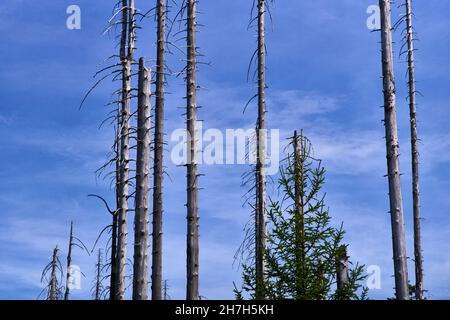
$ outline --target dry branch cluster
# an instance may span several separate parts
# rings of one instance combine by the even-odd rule
[[[115,139],[111,156],[107,163],[98,170],[99,175],[110,177],[115,186],[116,196],[116,208],[111,210],[105,199],[97,195],[93,195],[102,201],[112,216],[112,224],[105,228],[100,234],[107,230],[111,236],[108,249],[109,257],[107,265],[110,271],[108,291],[111,300],[124,300],[127,287],[127,267],[132,263],[132,298],[136,300],[148,300],[148,286],[151,282],[151,298],[157,301],[167,296],[167,282],[162,279],[163,196],[164,154],[164,113],[166,76],[168,73],[166,63],[166,54],[169,46],[179,49],[176,45],[168,40],[168,35],[172,29],[174,22],[168,18],[169,6],[166,0],[156,0],[154,8],[143,14],[136,8],[133,0],[123,0],[115,6],[107,31],[120,27],[119,46],[119,54],[113,56],[118,62],[101,70],[97,73],[111,72],[99,81],[113,74],[113,81],[121,81],[121,88],[114,93],[119,98],[108,105],[117,105],[108,119],[115,123]],[[186,127],[191,137],[195,137],[197,117],[197,55],[196,34],[197,30],[196,11],[197,1],[187,0],[182,3],[175,19],[180,22],[180,29],[184,22],[185,28],[176,34],[185,34],[186,50],[186,67],[176,75],[185,74],[186,90]],[[198,290],[198,179],[199,175],[195,158],[197,148],[195,139],[187,142],[190,156],[187,160],[187,258],[187,299],[196,300],[200,298]],[[151,71],[146,67],[144,58],[135,59],[138,24],[142,19],[155,16],[156,26],[156,64],[153,83]],[[134,212],[134,253],[132,262],[128,257],[127,250],[129,221],[128,217],[130,212]],[[152,238],[151,244],[151,281],[148,278],[148,270],[150,230]],[[150,219],[150,192],[153,192],[152,198],[152,231],[149,227]],[[137,88],[133,88],[133,79],[137,75]],[[137,107],[133,107],[134,98],[137,98]],[[152,83],[155,88],[153,95],[150,90]],[[109,167],[114,167],[113,172],[106,172]],[[149,186],[153,176],[153,189]],[[129,205],[134,199],[134,208]],[[150,105],[153,97],[154,109]],[[88,94],[99,84],[96,83]]]
[[[114,100],[107,104],[114,107],[105,120],[114,126],[114,139],[108,160],[96,173],[110,179],[115,192],[115,203],[112,209],[104,198],[98,195],[89,195],[102,201],[111,216],[112,222],[100,232],[92,250],[88,249],[74,234],[71,223],[64,298],[69,300],[70,290],[69,282],[72,259],[72,248],[76,246],[91,254],[104,231],[110,235],[104,253],[98,250],[93,295],[95,299],[124,300],[127,287],[132,286],[132,299],[137,300],[149,299],[148,286],[151,282],[151,298],[155,300],[168,299],[168,286],[162,275],[163,206],[165,85],[167,76],[166,55],[171,47],[176,48],[185,55],[185,67],[176,75],[184,75],[186,94],[185,124],[188,134],[186,145],[188,152],[186,167],[187,247],[186,258],[186,299],[199,300],[199,176],[197,160],[197,93],[198,89],[197,72],[199,54],[197,44],[197,0],[182,0],[174,20],[169,19],[168,14],[170,7],[166,0],[155,0],[153,8],[144,14],[136,8],[134,0],[119,0],[116,5],[105,32],[117,31],[118,53],[105,60],[114,62],[95,73],[95,78],[100,78],[92,87],[82,101],[104,80],[112,76],[112,82],[120,82],[120,88],[112,94]],[[327,226],[330,220],[322,198],[317,196],[324,180],[320,162],[316,171],[310,168],[310,146],[306,137],[295,132],[291,142],[294,151],[288,154],[288,163],[281,175],[280,186],[292,202],[288,209],[283,209],[283,204],[267,198],[266,155],[266,20],[272,0],[254,0],[249,26],[256,26],[257,45],[250,63],[255,62],[255,78],[257,92],[251,100],[257,99],[256,136],[256,163],[251,172],[243,177],[250,186],[248,201],[253,210],[240,253],[248,253],[251,265],[244,265],[244,286],[254,299],[281,298],[308,299],[322,299],[326,298],[347,299],[355,298],[361,276],[361,269],[350,270],[346,246],[340,244],[344,231]],[[387,166],[392,234],[396,299],[409,299],[410,291],[407,268],[397,125],[392,30],[405,21],[405,43],[408,65],[413,180],[415,276],[415,299],[423,299],[423,273],[420,225],[419,172],[414,55],[411,0],[404,0],[406,12],[402,20],[393,27],[391,23],[391,1],[379,0],[381,15],[381,43]],[[156,24],[156,66],[153,75],[143,57],[135,58],[139,22],[152,15]],[[62,279],[63,269],[55,247],[51,260],[43,272],[45,298],[52,300],[61,299],[63,290]],[[175,21],[179,22],[179,34],[185,42],[185,51],[168,39]],[[134,212],[133,260],[128,253],[129,212]],[[148,250],[151,234],[151,278],[149,282]],[[330,295],[331,283],[336,284],[336,292]],[[152,203],[152,230],[150,230],[150,203]],[[127,269],[132,269],[132,275],[127,274]],[[292,217],[287,224],[286,216]],[[236,289],[239,298],[242,292]]]

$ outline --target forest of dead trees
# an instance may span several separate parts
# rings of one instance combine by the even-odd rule
[[[124,300],[128,288],[133,300],[156,300],[169,299],[167,280],[163,278],[163,222],[171,213],[164,213],[164,192],[171,192],[164,188],[165,162],[165,89],[168,75],[183,76],[185,81],[185,113],[179,124],[187,130],[186,192],[186,300],[201,300],[199,276],[199,193],[201,178],[196,157],[198,146],[195,138],[197,130],[197,95],[200,87],[197,82],[197,68],[200,63],[197,39],[198,25],[197,6],[202,4],[200,0],[183,0],[176,3],[165,0],[153,0],[154,8],[145,13],[138,9],[143,0],[120,0],[115,5],[113,15],[107,26],[107,32],[114,33],[118,47],[109,59],[110,64],[96,73],[100,80],[92,86],[83,100],[102,82],[110,79],[118,84],[107,120],[114,128],[114,139],[111,143],[112,153],[96,174],[111,178],[116,203],[108,203],[102,195],[90,194],[105,207],[109,221],[90,250],[76,235],[76,226],[71,222],[66,267],[62,262],[59,248],[55,247],[51,260],[42,273],[43,290],[39,298],[51,300],[70,299],[70,278],[73,250],[80,250],[95,257],[95,278],[92,283],[92,299]],[[246,197],[251,219],[243,236],[244,240],[235,257],[242,267],[242,286],[235,286],[236,299],[327,299],[346,300],[367,298],[362,265],[350,263],[342,227],[333,226],[322,187],[325,182],[325,171],[320,160],[313,156],[312,143],[300,128],[292,133],[275,184],[281,194],[280,199],[267,198],[266,143],[267,116],[266,101],[266,51],[270,44],[266,42],[266,23],[272,6],[278,3],[273,0],[249,0],[250,24],[258,39],[251,62],[255,69],[256,94],[249,102],[255,101],[255,164],[244,178],[248,190]],[[423,269],[419,183],[419,156],[416,112],[415,59],[412,0],[398,0],[404,8],[404,14],[399,21],[392,23],[390,0],[379,0],[381,28],[381,59],[384,111],[388,190],[392,230],[393,270],[396,300],[424,299]],[[393,40],[397,30],[402,30],[402,57],[407,57],[413,194],[413,215],[404,217],[397,122]],[[137,36],[142,31],[139,22],[154,17],[156,36],[155,68],[151,70],[146,59],[136,56],[136,41],[147,41]],[[412,219],[414,224],[414,283],[407,269],[404,219]],[[166,56],[175,48],[184,54],[184,68],[176,73],[168,67]],[[106,251],[96,248],[99,238],[105,235],[109,237]],[[174,34],[185,43],[171,41]],[[131,241],[133,253],[127,252]]]

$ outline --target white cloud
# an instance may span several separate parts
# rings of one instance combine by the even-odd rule
[[[336,111],[339,107],[338,103],[339,99],[335,97],[327,97],[315,92],[308,93],[295,90],[278,90],[276,91],[270,91],[268,97],[268,107],[270,112],[274,114],[275,121],[279,121],[281,125],[284,121],[282,120],[290,119],[294,113],[297,116],[302,116],[321,115]]]
[[[310,137],[313,143],[316,156],[324,161],[324,165],[330,173],[334,173],[351,174],[355,175],[363,173],[373,173],[379,176],[383,175],[385,171],[385,147],[384,142],[380,136],[379,132],[371,131],[334,131],[327,134],[316,134],[313,132]]]

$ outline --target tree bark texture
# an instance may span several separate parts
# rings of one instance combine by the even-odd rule
[[[101,288],[101,270],[102,266],[101,263],[101,250],[99,250],[98,253],[98,258],[96,266],[97,267],[96,272],[96,279],[95,296],[95,300],[100,300]]]
[[[403,214],[403,208],[400,175],[399,152],[399,145],[396,114],[396,103],[394,73],[391,21],[391,7],[390,0],[379,0],[381,15],[381,33],[382,55],[382,65],[385,119],[386,143],[387,165],[389,189],[390,207],[393,247],[394,273],[395,280],[396,298],[400,300],[409,300],[408,280],[407,263]]]
[[[166,18],[166,0],[157,0],[157,67],[156,78],[155,119],[154,164],[153,209],[152,255],[152,300],[162,300],[162,263],[163,211],[163,174],[164,128],[164,117],[165,61],[165,48]]]
[[[65,300],[69,300],[70,288],[69,282],[70,278],[70,272],[72,257],[71,259],[72,254],[73,238],[73,221],[71,221],[70,233],[67,260],[66,279],[66,285],[64,298]]]
[[[130,148],[129,144],[130,126],[130,109],[131,87],[131,66],[133,59],[135,32],[134,21],[134,0],[123,0],[122,29],[120,52],[122,67],[122,78],[121,127],[121,150],[120,157],[121,161],[120,170],[120,197],[119,199],[120,205],[118,217],[118,239],[117,266],[116,299],[123,300],[125,292],[125,271],[127,251],[127,222],[128,208],[129,176]]]
[[[348,285],[349,281],[349,258],[347,255],[347,250],[346,246],[339,247],[337,259],[337,286],[338,290],[347,285]]]
[[[140,58],[139,63],[138,109],[137,147],[136,178],[135,211],[134,236],[133,291],[133,300],[147,300],[148,278],[148,253],[149,231],[149,203],[150,181],[150,103],[150,85],[151,77],[149,69],[145,67],[143,58]]]
[[[419,177],[419,161],[418,140],[417,129],[416,106],[415,66],[412,18],[412,7],[411,0],[406,0],[405,6],[406,10],[407,35],[406,37],[408,49],[408,74],[409,78],[408,82],[409,90],[410,129],[411,140],[412,166],[412,179],[413,201],[414,240],[415,281],[415,296],[417,300],[423,300],[423,294],[424,290],[423,281],[423,261],[421,239],[421,213],[420,200]]]
[[[187,157],[187,252],[187,300],[199,300],[199,250],[198,211],[198,186],[196,133],[197,109],[197,64],[196,29],[197,25],[196,18],[196,6],[197,0],[187,0],[187,75],[186,79],[187,91],[187,119],[186,123],[188,136],[187,143],[188,156]]]
[[[50,285],[49,300],[57,300],[57,289],[58,291],[57,284],[57,274],[56,276],[57,268],[57,262],[58,248],[57,245],[54,249],[52,258],[51,273]]]
[[[257,149],[256,162],[256,191],[255,234],[256,256],[255,260],[256,282],[256,290],[255,295],[256,299],[264,299],[265,267],[266,231],[266,175],[265,171],[266,151],[266,126],[265,121],[266,103],[265,59],[265,0],[258,0],[258,92],[258,112],[256,136]]]

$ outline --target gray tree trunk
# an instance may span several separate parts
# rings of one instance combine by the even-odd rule
[[[101,260],[101,251],[99,248],[98,253],[98,258],[96,266],[97,267],[96,274],[96,279],[95,296],[95,300],[100,300],[101,288],[101,271],[102,267]]]
[[[347,250],[346,246],[341,246],[338,251],[337,262],[337,288],[338,290],[347,285],[348,285],[349,281],[349,258],[347,255]]]
[[[120,108],[121,102],[117,109],[117,125],[115,146],[116,154],[116,160],[115,158],[116,166],[116,210],[113,216],[112,228],[111,237],[111,245],[110,262],[111,266],[110,281],[109,296],[109,300],[115,300],[117,295],[116,284],[117,286],[117,242],[118,220],[118,216],[120,209],[120,197],[121,193],[120,189],[121,187],[120,178],[121,156],[120,158],[121,150],[121,106]],[[119,95],[119,102],[121,99]]]
[[[139,63],[138,107],[137,148],[136,175],[135,215],[134,231],[135,231],[134,243],[133,284],[133,300],[147,300],[148,280],[148,251],[149,229],[149,203],[150,181],[150,84],[151,78],[149,69],[145,67],[144,58],[140,58]]]
[[[255,261],[256,281],[256,290],[255,295],[256,299],[264,299],[265,267],[266,231],[266,175],[265,171],[266,151],[266,128],[265,124],[266,102],[265,91],[266,87],[265,76],[265,0],[258,0],[258,115],[256,135],[257,150],[256,161],[256,192],[255,233],[256,257]]]
[[[379,0],[381,15],[382,64],[385,118],[386,142],[387,164],[389,186],[390,208],[392,231],[394,268],[395,278],[396,298],[400,300],[409,300],[408,279],[406,250],[405,243],[405,234],[403,216],[403,211],[402,196],[400,178],[399,151],[399,146],[396,115],[396,105],[393,58],[392,40],[391,23],[391,7],[390,0]]]
[[[64,298],[65,300],[69,300],[70,289],[69,286],[70,273],[71,263],[72,257],[71,259],[72,254],[73,238],[73,221],[71,221],[70,232],[69,243],[67,259],[66,279],[66,285]]]
[[[152,244],[152,300],[162,300],[162,239],[163,233],[162,229],[163,221],[163,164],[164,136],[164,101],[165,71],[165,41],[166,19],[166,0],[158,0],[157,5],[157,61],[156,84],[155,113],[154,162],[154,167],[153,206],[153,221]]]
[[[52,259],[51,275],[50,284],[49,300],[57,300],[57,290],[58,292],[57,283],[57,274],[56,276],[57,268],[57,262],[58,248],[57,245],[54,249]]]
[[[113,217],[112,231],[111,238],[111,246],[110,261],[111,267],[109,295],[109,300],[115,300],[117,297],[117,244],[118,216],[117,210]]]
[[[419,158],[417,129],[416,108],[415,68],[412,19],[412,13],[411,0],[406,0],[406,4],[407,40],[408,49],[409,95],[410,123],[412,162],[412,179],[413,201],[414,233],[414,245],[415,267],[415,296],[417,300],[423,300],[423,294],[424,290],[423,281],[423,261],[421,239],[421,217],[419,179]]]
[[[122,0],[123,12],[122,33],[120,50],[122,65],[122,104],[121,108],[122,112],[121,117],[122,122],[121,129],[121,142],[120,193],[120,206],[118,220],[118,241],[117,264],[117,271],[116,298],[123,301],[125,292],[125,275],[127,240],[127,224],[128,204],[129,172],[130,151],[129,142],[130,126],[129,122],[130,118],[131,75],[131,66],[133,59],[135,32],[134,15],[134,0],[130,0],[127,7],[127,0]],[[128,49],[126,54],[126,45],[128,39]]]
[[[187,300],[199,300],[199,251],[198,210],[198,188],[197,159],[196,132],[197,110],[197,103],[196,99],[197,93],[197,86],[196,71],[197,73],[196,58],[197,51],[196,44],[196,4],[198,0],[187,0],[187,75],[186,79],[187,91],[187,121],[186,121],[188,137],[187,142],[187,239]]]
[[[163,300],[168,300],[168,291],[167,280],[164,280],[163,296]]]

